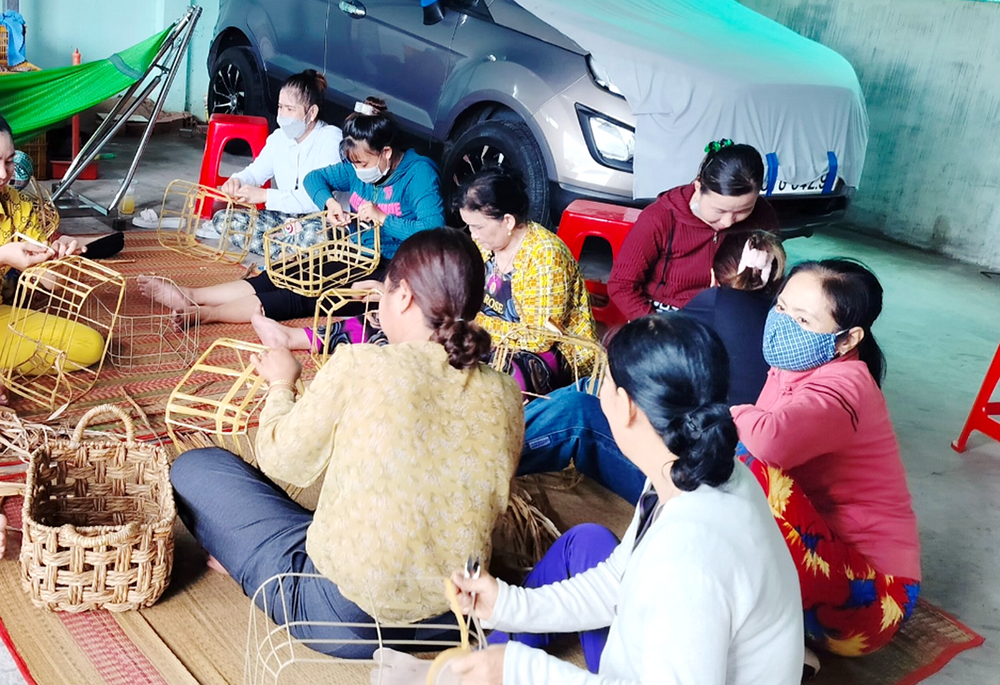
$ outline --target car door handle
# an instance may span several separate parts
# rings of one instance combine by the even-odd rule
[[[364,5],[359,2],[347,0],[341,0],[339,3],[339,9],[353,19],[365,18],[367,11]]]

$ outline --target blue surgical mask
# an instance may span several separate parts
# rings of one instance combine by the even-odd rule
[[[763,339],[763,353],[765,361],[772,367],[792,371],[804,371],[820,367],[836,358],[836,340],[844,331],[836,333],[817,333],[804,329],[790,316],[773,309],[769,313],[765,325]]]
[[[277,123],[289,139],[296,140],[305,134],[307,126],[306,121],[290,117],[277,116]]]

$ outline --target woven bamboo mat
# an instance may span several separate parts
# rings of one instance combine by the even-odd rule
[[[129,396],[140,406],[148,418],[148,425],[132,409],[140,439],[148,440],[165,437],[164,409],[167,398],[189,365],[170,361],[155,366],[151,365],[129,369],[118,369],[107,361],[93,389],[83,397],[74,401],[58,419],[73,424],[91,407],[109,402],[127,406]],[[154,232],[126,233],[126,247],[115,259],[105,263],[127,277],[130,289],[134,285],[133,278],[141,273],[168,277],[181,285],[199,287],[214,285],[239,279],[246,275],[247,270],[239,266],[211,263],[172,251],[159,245]],[[220,337],[257,342],[258,338],[250,324],[217,323],[201,325],[198,340],[199,355]],[[42,421],[50,415],[49,410],[16,398],[12,405],[21,417]],[[148,299],[132,296],[131,289],[123,314],[135,316],[149,313]],[[135,355],[148,354],[159,343],[154,339],[129,340]],[[307,354],[300,354],[304,367],[304,379],[310,379],[316,371]]]
[[[0,618],[20,657],[36,683],[51,685],[87,683],[91,685],[149,683],[220,685],[242,683],[250,603],[234,581],[205,569],[203,553],[178,523],[175,570],[171,586],[159,603],[150,609],[113,616],[100,612],[71,617],[65,614],[50,614],[34,609],[20,587],[17,565],[12,552],[0,564]],[[884,650],[860,659],[844,659],[821,654],[822,672],[812,683],[819,685],[914,685],[941,669],[957,654],[982,643],[981,637],[936,607],[922,600],[898,638]],[[631,517],[631,506],[586,479],[572,490],[547,490],[545,508],[562,530],[581,522],[599,522],[622,534]],[[368,665],[346,665],[325,662],[292,667],[282,674],[279,683],[321,682],[333,685],[367,685],[370,681]],[[582,656],[574,641],[563,643],[558,652],[561,657],[581,665]],[[15,526],[19,519],[18,500],[9,500],[6,509]],[[16,547],[20,538],[12,533],[8,548]]]

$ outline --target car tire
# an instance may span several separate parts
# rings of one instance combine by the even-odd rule
[[[487,166],[499,166],[516,173],[523,179],[529,199],[529,209],[527,219],[550,226],[550,190],[545,161],[540,148],[527,124],[520,120],[508,119],[488,119],[474,123],[465,129],[453,140],[446,144],[442,159],[442,192],[449,208],[453,196],[459,185],[474,173]],[[455,217],[451,217],[453,225],[461,225],[460,220],[455,224]]]
[[[242,115],[267,116],[263,79],[251,49],[244,47],[230,47],[219,54],[210,71],[210,79],[208,97],[208,117],[216,113]]]

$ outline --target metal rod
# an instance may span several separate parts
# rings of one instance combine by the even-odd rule
[[[104,147],[128,121],[158,84],[162,78],[162,74],[158,74],[132,102],[120,117],[113,118],[119,108],[124,106],[127,101],[124,97],[115,107],[98,130],[87,143],[81,153],[73,162],[60,182],[59,186],[51,195],[51,200],[56,201],[68,191],[70,185],[81,175],[83,171],[96,157]]]
[[[188,16],[192,17],[183,34],[172,61],[167,70],[167,76],[155,104],[131,165],[119,189],[113,198],[108,209],[117,208],[128,187],[131,183],[157,121],[159,115],[162,111],[165,101],[176,75],[181,62],[186,55],[188,47],[193,36],[195,26],[203,10],[199,5],[189,9],[183,23]]]

